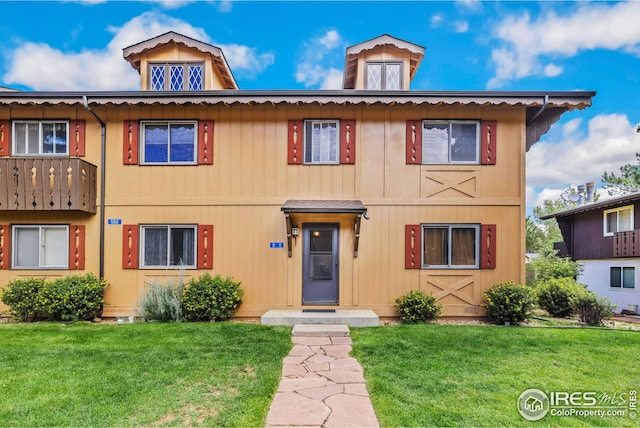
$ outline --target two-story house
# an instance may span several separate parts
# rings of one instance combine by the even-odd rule
[[[590,106],[594,92],[410,91],[410,85],[424,57],[424,47],[384,35],[346,49],[343,90],[240,90],[220,48],[171,32],[123,49],[125,59],[140,73],[140,92],[0,92],[0,285],[16,277],[52,277],[90,271],[107,279],[105,316],[133,315],[144,289],[152,280],[185,275],[187,279],[208,272],[241,280],[245,293],[238,317],[258,317],[270,309],[332,308],[373,310],[380,316],[395,316],[394,299],[415,288],[434,294],[444,306],[444,316],[482,316],[482,292],[497,281],[524,282],[525,153],[565,112]]]
[[[594,203],[587,203],[574,208],[549,215],[541,218],[546,219],[555,218],[562,233],[563,245],[557,247],[562,255],[570,257],[581,264],[583,269],[576,280],[599,295],[606,297],[617,305],[617,310],[631,310],[637,313],[640,302],[640,238],[640,193],[630,194]]]

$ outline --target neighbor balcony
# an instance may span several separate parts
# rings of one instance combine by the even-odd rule
[[[59,157],[35,157],[15,158],[0,158],[0,211],[77,211],[96,214],[96,207],[97,167],[79,158]]]
[[[626,231],[614,233],[613,238],[613,251],[614,257],[636,257],[640,256],[640,230],[636,229],[634,230]]]

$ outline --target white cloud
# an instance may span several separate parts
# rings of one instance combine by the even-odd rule
[[[465,9],[476,12],[480,11],[482,8],[482,2],[479,0],[456,0],[455,3],[458,8]]]
[[[554,64],[549,64],[544,67],[544,69],[543,74],[547,77],[553,77],[557,76],[561,74],[563,70],[563,68]]]
[[[329,30],[323,35],[313,39],[305,44],[305,50],[302,60],[297,66],[295,76],[297,82],[304,83],[305,87],[310,87],[315,86],[324,89],[338,89],[342,88],[342,71],[330,64],[344,59],[343,53],[338,51],[344,44],[342,38],[336,30]]]
[[[533,75],[560,73],[561,69],[558,65],[544,64],[548,57],[558,58],[575,56],[579,51],[598,49],[620,50],[639,56],[640,48],[640,27],[637,22],[637,18],[640,14],[640,2],[631,1],[620,3],[580,3],[572,14],[565,16],[560,16],[551,11],[533,21],[527,11],[519,16],[507,16],[497,27],[493,35],[502,43],[492,51],[492,59],[496,65],[496,75],[486,84],[490,88],[502,87],[507,81]]]
[[[469,29],[469,23],[466,21],[459,21],[454,23],[454,31],[457,33],[464,33],[468,31]]]
[[[8,59],[9,66],[3,78],[4,82],[9,85],[23,85],[35,90],[69,91],[74,90],[139,90],[139,75],[123,58],[122,49],[169,31],[174,31],[207,43],[212,42],[203,29],[194,27],[183,21],[155,12],[146,12],[134,18],[119,27],[112,26],[106,29],[114,35],[105,49],[88,49],[77,52],[65,52],[45,44],[23,42],[15,48]],[[219,45],[223,50],[232,70],[248,75],[259,73],[274,62],[273,54],[260,54],[253,48],[234,44],[225,46]]]
[[[635,154],[640,146],[640,137],[626,115],[616,114],[594,116],[589,122],[586,135],[580,128],[581,119],[574,119],[563,125],[560,141],[545,141],[535,144],[526,155],[527,205],[532,206],[538,205],[546,199],[556,199],[562,191],[570,185],[582,184],[592,181],[599,187],[601,176],[605,171],[619,173],[619,167],[626,164],[637,164]]]

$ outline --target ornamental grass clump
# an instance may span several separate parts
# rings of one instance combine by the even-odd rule
[[[539,307],[543,309],[553,317],[568,317],[572,315],[574,311],[572,304],[572,300],[585,291],[585,287],[572,278],[565,277],[563,278],[552,278],[539,282],[536,288],[536,293]]]
[[[490,319],[497,324],[506,324],[517,325],[526,320],[533,308],[536,302],[535,293],[532,288],[512,282],[494,283],[489,289],[484,292],[485,303],[484,306]]]
[[[190,320],[196,321],[207,320],[212,321],[225,320],[231,317],[242,302],[243,290],[239,288],[242,282],[236,281],[229,277],[224,277],[217,275],[213,277],[210,274],[206,273],[198,278],[192,278],[184,290],[183,307],[185,317]]]
[[[400,314],[402,323],[407,324],[423,323],[437,319],[441,314],[442,305],[437,303],[437,299],[432,295],[427,295],[424,291],[412,290],[401,297],[395,299],[395,307]]]
[[[183,321],[182,300],[183,300],[184,284],[183,275],[181,274],[178,280],[170,278],[164,281],[156,279],[152,281],[138,302],[139,306],[138,315],[147,321],[164,322],[179,322]]]
[[[38,296],[46,281],[42,278],[29,278],[27,279],[16,279],[9,282],[3,290],[0,299],[2,302],[10,308],[10,313],[17,321],[35,321],[38,315],[37,304]]]

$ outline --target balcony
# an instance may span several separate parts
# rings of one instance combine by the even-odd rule
[[[636,257],[640,256],[640,231],[639,229],[614,233],[613,240],[613,251],[614,257]]]
[[[40,157],[28,158],[6,158],[0,158],[0,211],[77,211],[96,214],[96,207],[97,167],[79,158]]]

